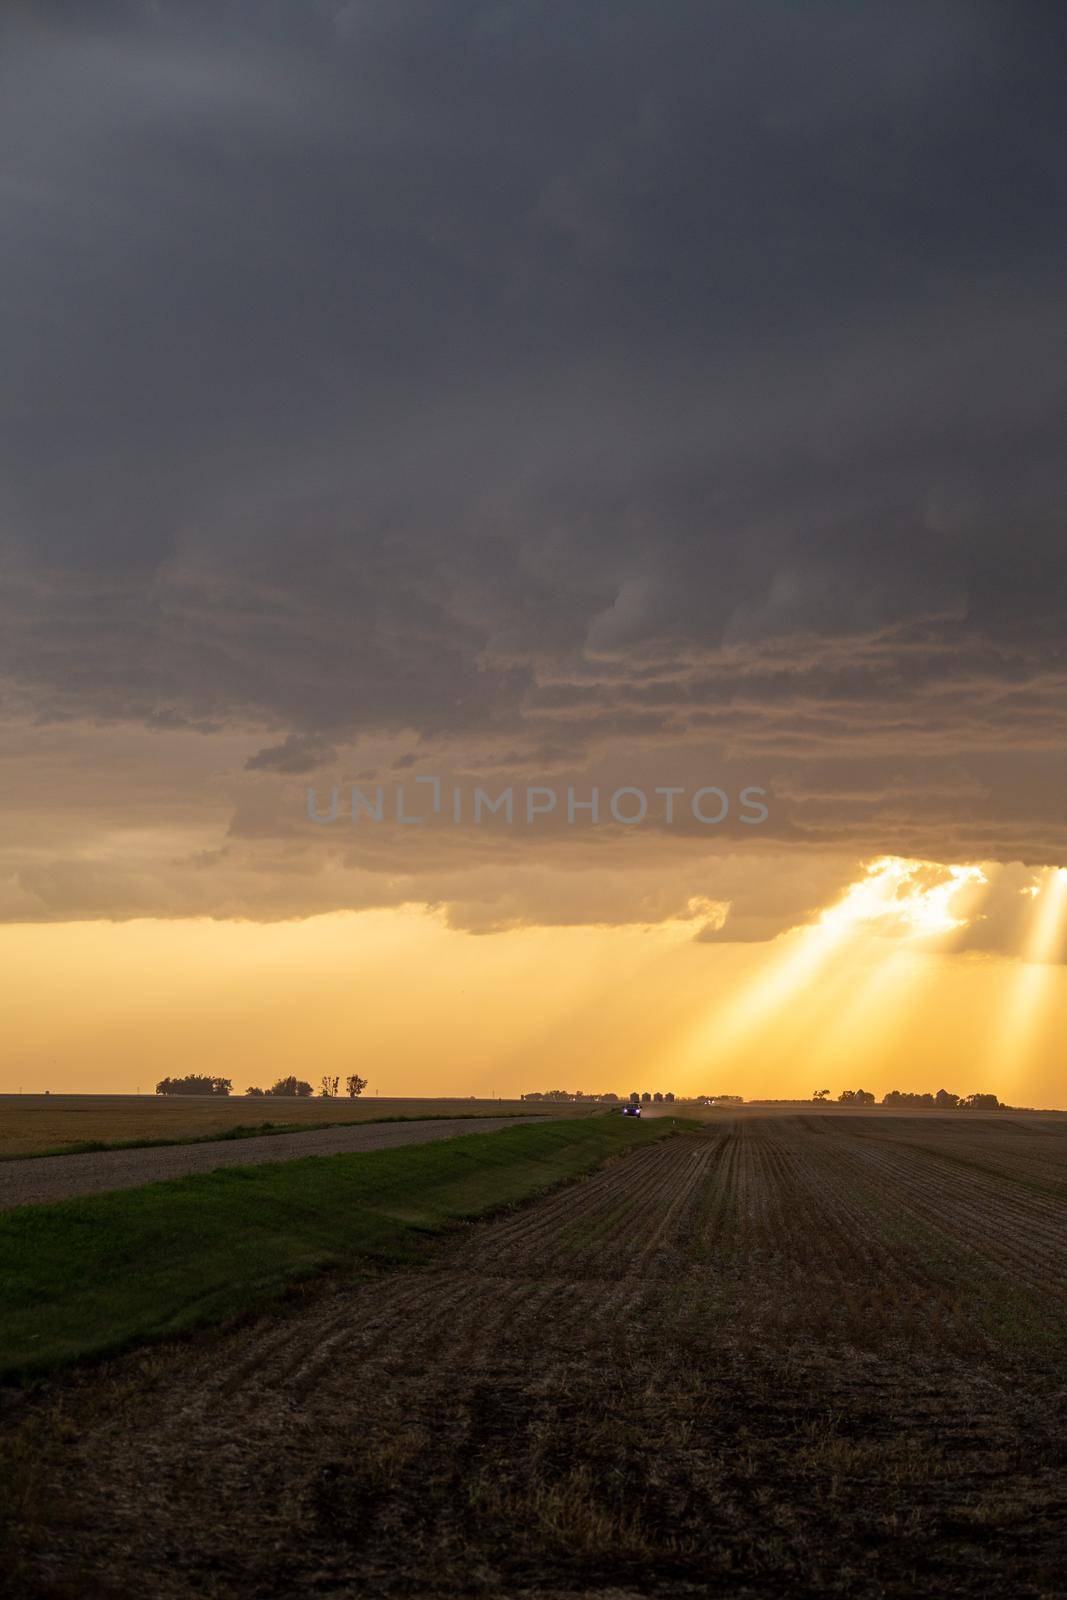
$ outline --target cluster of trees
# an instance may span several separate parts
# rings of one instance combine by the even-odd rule
[[[247,1096],[254,1097],[272,1096],[295,1097],[301,1098],[310,1097],[313,1093],[312,1085],[305,1080],[299,1079],[292,1074],[276,1081],[272,1087],[266,1090],[255,1086],[249,1086],[245,1091]]]
[[[524,1101],[534,1101],[571,1102],[578,1101],[608,1103],[618,1103],[620,1098],[617,1094],[609,1092],[599,1094],[587,1093],[580,1090],[572,1091],[554,1089],[549,1091],[539,1092],[526,1092],[520,1098]],[[642,1092],[633,1091],[627,1098],[632,1103],[675,1102],[675,1095],[671,1092]]]
[[[895,1090],[890,1091],[883,1097],[882,1104],[889,1106],[983,1109],[998,1109],[1002,1104],[995,1093],[973,1093],[963,1097],[941,1088],[936,1094],[903,1092]]]
[[[367,1086],[368,1080],[356,1074],[349,1074],[345,1079],[345,1094],[352,1098],[359,1097]],[[340,1080],[337,1076],[324,1075],[321,1080],[320,1093],[322,1097],[327,1098],[337,1097],[340,1092],[339,1086]]]
[[[587,1093],[580,1090],[572,1091],[567,1091],[560,1089],[554,1089],[549,1091],[524,1093],[520,1098],[524,1101],[538,1101],[567,1102],[574,1101],[597,1102],[618,1102],[619,1097],[612,1093],[599,1094]]]
[[[208,1095],[218,1097],[229,1096],[232,1091],[232,1079],[194,1074],[190,1074],[180,1078],[166,1077],[157,1084],[156,1093],[160,1095]],[[290,1075],[276,1081],[268,1091],[252,1085],[246,1091],[246,1095],[254,1097],[275,1096],[308,1098],[314,1092],[311,1083]],[[357,1074],[349,1074],[345,1080],[345,1091],[349,1097],[358,1097],[367,1086],[367,1080]],[[340,1094],[340,1077],[327,1075],[322,1077],[320,1094],[328,1099]]]
[[[219,1097],[228,1096],[232,1091],[232,1080],[224,1078],[193,1074],[180,1078],[167,1077],[157,1083],[155,1092],[159,1095],[199,1095]]]
[[[991,1109],[1000,1108],[1002,1104],[994,1093],[978,1093],[962,1096],[940,1088],[936,1093],[917,1093],[892,1090],[883,1095],[882,1106],[940,1108]],[[875,1095],[863,1089],[845,1089],[838,1095],[838,1103],[864,1105],[876,1104]],[[826,1103],[830,1098],[830,1089],[820,1089],[813,1094],[813,1101]]]
[[[266,1090],[252,1086],[245,1091],[248,1096],[256,1096],[311,1097],[314,1092],[311,1083],[291,1075],[276,1081],[270,1089]],[[323,1075],[319,1093],[322,1098],[334,1098],[340,1095],[340,1076]],[[352,1098],[359,1097],[369,1081],[357,1074],[349,1074],[345,1079],[345,1093]]]

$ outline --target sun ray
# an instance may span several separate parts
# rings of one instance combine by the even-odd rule
[[[968,921],[976,895],[989,881],[978,865],[945,866],[897,857],[876,859],[814,923],[781,936],[775,943],[773,959],[728,1001],[704,1017],[681,1046],[681,1060],[687,1067],[704,1061],[729,1064],[762,1051],[787,1052],[802,1038],[808,1047],[825,1036],[829,1052],[837,1054],[875,1004],[887,1023],[899,1024],[904,1011],[923,989],[929,970],[923,959],[923,945],[953,933]]]
[[[1035,1046],[1053,996],[1057,970],[1052,958],[1060,948],[1067,916],[1067,868],[1047,868],[1039,880],[1025,891],[1033,896],[1030,922],[1016,976],[989,1051],[988,1066],[1003,1082],[1006,1092],[1011,1093]]]

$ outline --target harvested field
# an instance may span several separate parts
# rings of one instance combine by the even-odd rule
[[[940,1124],[921,1118],[787,1116],[725,1119],[654,1144],[504,1218],[476,1225],[426,1265],[359,1286],[323,1288],[290,1309],[228,1334],[128,1358],[15,1405],[9,1459],[36,1463],[21,1488],[25,1595],[144,1595],[170,1600],[298,1596],[674,1596],[1051,1597],[1067,1594],[1065,1379],[1067,1375],[1066,1134],[1060,1118]]]
[[[584,1107],[547,1102],[533,1107],[517,1100],[367,1098],[154,1096],[0,1095],[0,1159],[75,1151],[84,1146],[183,1140],[223,1135],[236,1128],[314,1126],[390,1119],[521,1115],[526,1113],[581,1115]]]
[[[371,1151],[452,1138],[468,1133],[485,1133],[539,1118],[479,1117],[394,1121],[246,1138],[242,1140],[169,1145],[27,1159],[0,1164],[0,1211],[28,1204],[45,1204],[73,1197],[129,1188],[226,1167],[247,1166],[306,1157]]]

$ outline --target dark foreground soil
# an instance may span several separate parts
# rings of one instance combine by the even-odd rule
[[[142,1596],[155,1600],[277,1600],[293,1596],[560,1596],[1013,1597],[1067,1597],[1067,1409],[1063,1380],[1067,1284],[1064,1134],[1037,1124],[968,1124],[965,1134],[919,1122],[791,1117],[743,1121],[665,1140],[506,1218],[474,1227],[426,1265],[347,1289],[333,1285],[250,1327],[128,1359],[8,1406],[12,1590],[28,1600]]]

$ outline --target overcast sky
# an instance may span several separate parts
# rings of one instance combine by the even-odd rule
[[[704,936],[761,938],[803,915],[871,853],[1046,863],[1067,860],[1065,585],[1065,11],[1058,4],[928,0],[864,4],[313,0],[301,4],[58,1],[9,7],[0,49],[0,406],[1,915],[13,919],[201,912],[269,917],[408,900],[448,905],[458,926],[668,917],[695,895],[733,906]],[[415,770],[496,782],[766,785],[772,815],[750,838],[659,828],[512,835],[328,833],[306,823],[304,789]]]

